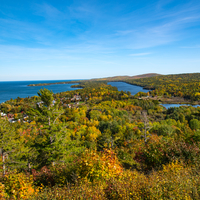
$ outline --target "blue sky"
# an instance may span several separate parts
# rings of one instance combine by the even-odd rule
[[[171,74],[200,72],[200,0],[117,0],[49,0],[45,1],[39,0],[0,0],[0,81],[21,80],[56,80],[83,79],[114,76],[121,75],[136,75],[146,73],[152,73]]]

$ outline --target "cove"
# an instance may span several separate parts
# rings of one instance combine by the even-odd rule
[[[108,84],[114,87],[117,87],[119,91],[130,91],[132,95],[134,95],[138,93],[139,92],[144,92],[146,93],[150,91],[151,90],[143,89],[143,87],[138,86],[129,84],[124,82],[109,82],[106,84]]]
[[[123,82],[110,82],[106,83],[112,86],[117,87],[119,91],[130,91],[132,95],[134,95],[138,93],[139,92],[144,92],[146,93],[150,91],[151,90],[144,89],[140,86],[133,85]],[[200,107],[200,105],[183,104],[182,104],[159,104],[163,106],[167,109],[171,107],[189,106],[198,107]]]

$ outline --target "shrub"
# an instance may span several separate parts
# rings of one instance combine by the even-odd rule
[[[26,175],[23,173],[18,173],[15,171],[5,175],[4,182],[5,187],[6,197],[16,199],[28,199],[32,196],[37,194],[38,191],[39,190],[34,188],[33,183],[34,183],[33,178],[30,174],[30,176]]]
[[[178,160],[182,160],[186,163],[194,164],[194,163],[198,162],[200,154],[200,150],[197,144],[193,143],[193,144],[186,143],[183,139],[176,140],[172,139],[166,140],[164,138],[156,136],[157,135],[152,135],[147,145],[143,148],[137,151],[135,156],[135,160],[140,163],[143,167],[144,169],[148,170],[159,168],[164,164],[171,162],[178,159]]]
[[[4,184],[0,182],[0,199],[5,199],[6,197],[5,189],[5,185]]]
[[[55,185],[54,176],[50,169],[45,166],[41,168],[40,171],[35,171],[37,170],[33,169],[32,170],[33,179],[36,185],[52,186],[54,186]]]
[[[199,199],[200,197],[200,190],[199,186],[200,180],[199,175],[195,174],[192,170],[192,168],[185,167],[182,163],[176,161],[163,166],[163,170],[158,171],[151,174],[149,180],[150,185],[151,183],[150,189],[150,193],[151,199]]]
[[[106,150],[106,149],[102,152],[98,152],[94,150],[87,150],[83,153],[81,157],[76,163],[76,174],[81,178],[85,178],[92,181],[102,179],[107,179],[111,177],[114,177],[119,176],[122,171],[122,168],[115,154],[112,150]]]

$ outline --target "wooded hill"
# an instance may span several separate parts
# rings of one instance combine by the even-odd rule
[[[162,74],[152,73],[148,73],[146,74],[139,75],[133,76],[117,76],[104,78],[92,79],[88,80],[91,81],[109,81],[107,82],[112,81],[121,81],[129,79],[134,79],[145,78],[157,76],[161,75]]]
[[[145,74],[133,76],[118,76],[102,78],[96,78],[87,80],[71,81],[63,82],[47,83],[31,84],[28,86],[37,86],[58,84],[67,84],[78,83],[80,84],[72,87],[84,87],[88,85],[88,83],[93,82],[104,82],[104,83],[112,81],[123,81],[127,79],[136,79],[140,78],[151,77],[160,75],[161,74],[151,73],[147,73],[149,74]]]
[[[200,107],[196,108],[188,106],[166,109],[155,100],[147,99],[143,100],[133,96],[128,92],[119,91],[114,87],[104,84],[100,81],[96,81],[82,89],[54,94],[46,89],[40,90],[37,96],[29,98],[19,98],[8,101],[0,105],[1,112],[13,115],[16,122],[11,124],[6,116],[0,118],[0,152],[1,156],[0,199],[96,199],[100,200],[111,199],[200,199],[200,112]]]
[[[138,80],[124,80],[128,83],[141,86],[147,89],[153,89],[150,92],[151,95],[156,96],[154,95],[160,96],[173,97],[171,96],[178,97],[182,97],[186,99],[190,99],[192,101],[196,101],[200,100],[200,73],[193,73],[191,74],[187,74],[167,75],[162,75],[153,77],[137,79]]]
[[[108,82],[117,81],[122,81],[127,83],[144,87],[146,89],[150,89],[150,95],[154,97],[155,96],[167,97],[168,98],[175,97],[179,97],[183,98],[192,102],[200,100],[200,73],[184,74],[166,75],[162,75],[154,73],[148,73],[150,74],[146,74],[135,76],[120,76],[104,78],[77,81],[65,82],[61,82],[53,83],[54,84],[61,84],[78,83],[78,85],[72,85],[71,87],[77,88],[94,87],[99,84],[107,84]],[[39,85],[51,85],[52,83],[46,83],[42,84],[36,84]]]

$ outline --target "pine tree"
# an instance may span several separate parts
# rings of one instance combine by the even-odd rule
[[[57,141],[59,137],[58,136],[61,131],[64,124],[60,125],[59,120],[59,118],[64,111],[62,107],[60,106],[60,102],[58,98],[55,102],[53,95],[53,92],[48,90],[48,89],[43,88],[45,89],[41,89],[38,93],[39,96],[41,101],[37,103],[36,109],[32,110],[32,114],[34,114],[35,119],[40,123],[42,127],[39,134],[38,135],[35,142],[35,146],[38,150],[38,156],[37,161],[38,166],[47,165],[48,165],[53,162],[54,165],[55,160],[60,156],[58,156],[61,152],[55,150],[60,148],[56,148],[56,147],[58,143]]]

